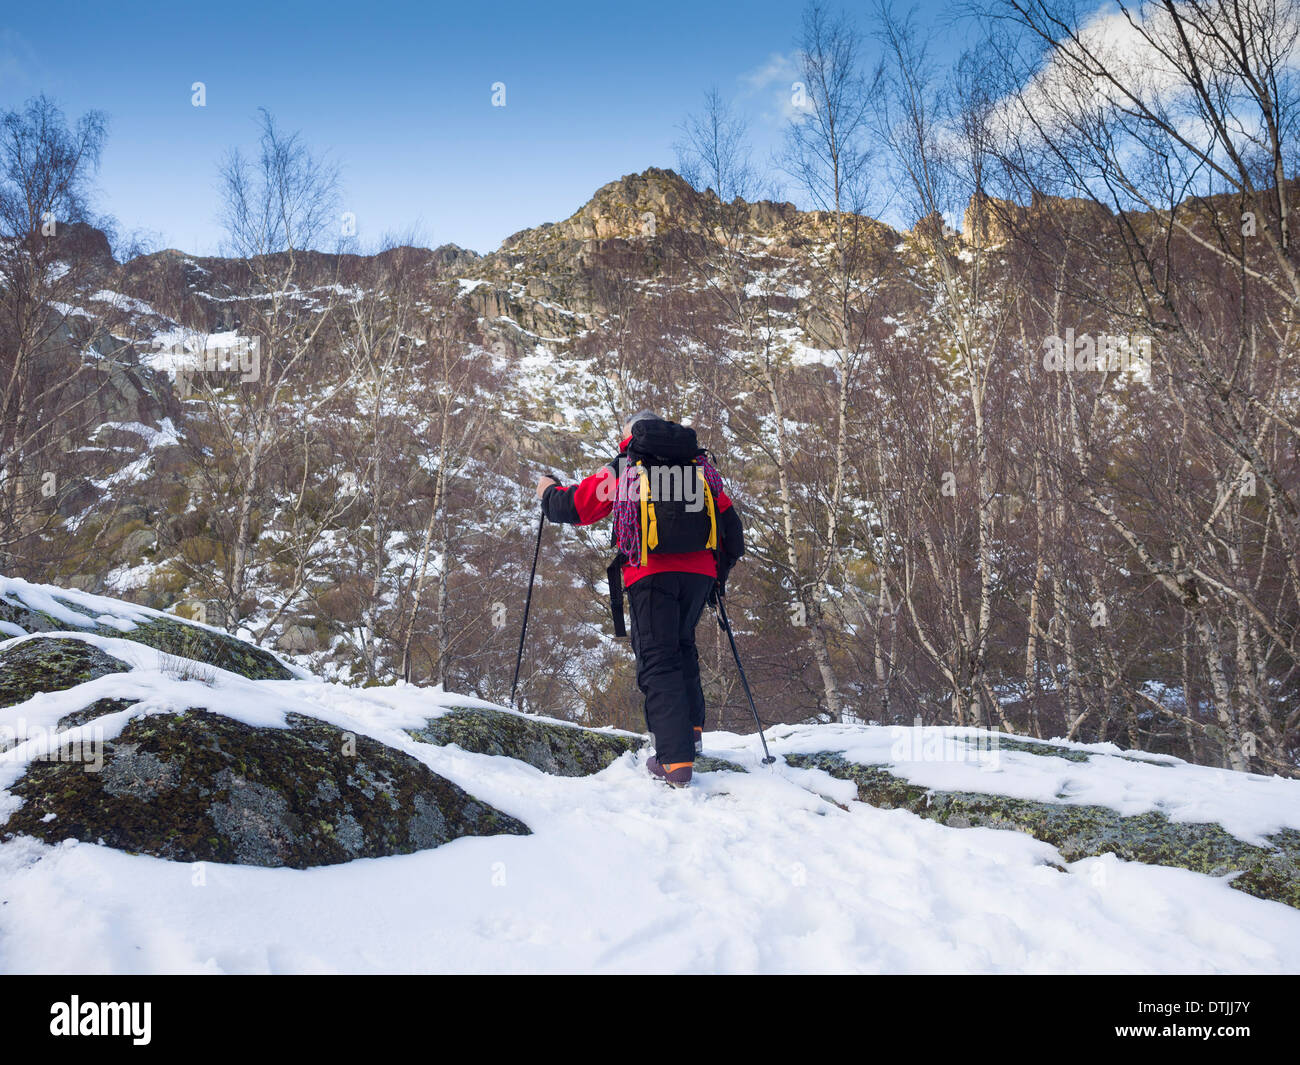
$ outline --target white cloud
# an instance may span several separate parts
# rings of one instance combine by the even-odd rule
[[[791,121],[803,113],[794,103],[794,86],[800,79],[799,57],[797,52],[785,53],[773,53],[759,66],[741,75],[737,79],[741,87],[739,98],[743,100],[753,98],[759,100],[760,114],[764,121],[783,123]]]
[[[1078,34],[1081,44],[1066,46],[1074,56],[1084,49],[1153,112],[1166,114],[1175,125],[1195,139],[1210,137],[1181,72],[1180,38],[1168,10],[1152,4],[1125,13],[1108,4],[1080,23]],[[1133,103],[1108,80],[1081,71],[1054,55],[1019,93],[1019,106],[1049,126],[1065,124],[1083,114],[1130,108]],[[1188,21],[1181,24],[1203,70],[1230,69],[1233,63],[1223,52],[1223,45]],[[1273,9],[1281,35],[1294,45],[1298,31],[1295,6],[1285,0]],[[1254,128],[1249,104],[1230,90],[1225,99],[1247,136]],[[1298,59],[1293,49],[1282,49],[1288,56],[1287,68],[1295,71]],[[1014,108],[1006,116],[1012,129],[1024,130],[1023,122],[1012,117]]]

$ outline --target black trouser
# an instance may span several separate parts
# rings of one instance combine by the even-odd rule
[[[705,708],[694,632],[715,579],[695,573],[663,572],[644,577],[627,587],[630,619],[630,639],[637,661],[637,683],[645,698],[645,714],[648,727],[653,736],[658,760],[663,764],[695,761],[693,728],[705,724]]]

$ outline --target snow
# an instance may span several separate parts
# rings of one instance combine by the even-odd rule
[[[100,602],[85,602],[84,593],[69,590],[57,597],[45,586],[33,584],[18,578],[0,577],[0,598],[13,602],[20,602],[31,608],[48,614],[56,620],[77,628],[88,629],[94,627],[97,619],[82,612],[69,608],[66,604],[70,602],[80,602],[90,610],[99,609],[107,621],[112,610],[116,614],[117,601],[95,597],[86,597]]]
[[[839,352],[833,349],[824,349],[815,347],[804,342],[797,329],[779,331],[785,338],[789,349],[792,363],[797,366],[813,366],[838,367],[844,361]]]
[[[891,728],[828,725],[796,730],[773,745],[773,750],[788,753],[841,750],[851,762],[886,765],[913,784],[937,790],[977,792],[1072,805],[1103,805],[1129,817],[1158,810],[1175,822],[1218,823],[1227,831],[1249,844],[1267,846],[1264,837],[1285,828],[1300,830],[1300,782],[1276,776],[1238,773],[1193,764],[1171,757],[1122,752],[1114,744],[1081,744],[1057,739],[1051,744],[1091,754],[1087,763],[996,747],[999,735],[969,728]],[[994,749],[970,750],[975,743]],[[1017,736],[1016,743],[1032,742]]]
[[[133,630],[137,625],[161,618],[205,629],[211,632],[225,634],[220,628],[121,600],[67,588],[37,584],[18,578],[0,576],[0,600],[23,605],[45,613],[76,630],[86,630],[102,624],[124,632]],[[302,679],[311,680],[311,675],[276,656],[285,667]],[[140,645],[127,642],[123,646],[123,653],[127,654]],[[92,643],[99,638],[86,636]],[[73,635],[84,635],[73,630]]]
[[[591,779],[550,777],[515,761],[426,747],[420,755],[434,768],[532,825],[533,837],[464,838],[433,851],[304,871],[170,863],[80,843],[51,847],[20,839],[0,847],[5,906],[0,911],[0,971],[181,972],[830,972],[1295,971],[1300,965],[1300,914],[1193,873],[1124,863],[1108,856],[1076,863],[1066,875],[1043,863],[1058,859],[1052,848],[1019,833],[949,828],[907,814],[855,805],[845,813],[776,769],[713,777],[691,792],[672,792],[650,781],[631,755]],[[720,736],[724,751],[744,750],[749,740]]]
[[[157,315],[157,313],[148,303],[133,297],[107,289],[102,289],[88,296],[91,301],[107,303],[116,309],[143,315]]]
[[[519,761],[417,742],[404,731],[457,706],[491,705],[449,692],[408,686],[353,688],[313,679],[254,681],[205,665],[205,680],[184,679],[165,655],[137,642],[85,632],[84,610],[129,626],[157,613],[104,598],[3,579],[0,594],[44,608],[82,638],[132,667],[63,692],[43,693],[2,712],[0,738],[0,819],[19,804],[9,791],[30,761],[49,750],[59,717],[100,697],[138,700],[137,706],[57,736],[93,745],[116,735],[132,717],[202,705],[255,726],[283,728],[288,712],[307,714],[398,747],[494,806],[527,822],[534,835],[464,838],[431,851],[307,870],[174,863],[81,841],[48,845],[23,836],[0,844],[0,972],[189,973],[381,972],[1300,972],[1300,911],[1232,890],[1225,879],[1098,856],[1067,865],[1053,846],[1012,830],[961,829],[856,802],[854,785],[783,761],[796,752],[839,751],[859,763],[882,764],[921,786],[1106,805],[1127,814],[1158,808],[1176,820],[1217,822],[1246,841],[1300,823],[1300,781],[1215,771],[1157,755],[1132,755],[1108,745],[1060,744],[1091,755],[1086,763],[1001,748],[977,729],[859,726],[776,726],[767,735],[778,764],[764,768],[756,737],[710,732],[706,752],[744,765],[749,773],[701,773],[692,789],[674,792],[647,778],[640,753],[628,753],[599,774],[579,779],[547,775]]]
[[[179,445],[180,440],[179,433],[170,417],[164,417],[158,427],[152,427],[139,422],[122,422],[106,421],[97,425],[92,436],[106,429],[115,429],[139,435],[150,449]]]
[[[238,366],[248,357],[253,338],[244,336],[233,330],[205,333],[182,326],[154,333],[152,340],[153,350],[142,353],[141,362],[157,372],[168,372],[174,376],[177,372]]]
[[[83,317],[91,319],[95,317],[92,313],[83,308],[58,301],[51,301],[51,305],[54,310],[65,317]]]

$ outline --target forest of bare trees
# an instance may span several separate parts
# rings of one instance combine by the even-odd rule
[[[1050,0],[993,0],[950,25],[925,26],[885,5],[863,16],[813,5],[802,15],[789,135],[773,159],[754,152],[741,112],[716,88],[682,124],[676,168],[687,184],[671,215],[607,240],[504,247],[483,274],[404,239],[359,249],[340,226],[339,174],[264,112],[255,156],[228,155],[219,172],[228,254],[202,262],[203,304],[169,252],[106,265],[58,234],[80,234],[107,120],[97,113],[70,121],[45,97],[0,116],[0,570],[15,576],[95,587],[142,542],[152,571],[135,596],[320,661],[355,684],[435,684],[498,701],[507,697],[531,544],[530,472],[587,473],[611,456],[621,414],[646,404],[694,421],[740,505],[751,542],[729,599],[764,719],[971,725],[1168,752],[1213,765],[1295,775],[1300,755],[1300,261],[1294,239],[1300,7],[1290,2],[1168,2],[1092,15]],[[605,531],[548,530],[523,679],[525,706],[605,724],[638,725],[629,653],[607,635]],[[238,337],[194,373],[150,376],[139,360],[148,343],[110,309],[76,313],[110,271],[114,285],[185,328],[196,353]],[[176,440],[126,492],[111,478],[101,425],[132,423],[101,396],[122,380],[139,381],[150,409],[174,423]],[[713,727],[744,729],[747,713],[719,637],[701,638]],[[547,333],[504,324],[475,286],[508,293],[513,283],[549,315]],[[959,27],[970,48],[952,63],[935,61],[935,37]]]

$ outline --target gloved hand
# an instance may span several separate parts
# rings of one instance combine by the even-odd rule
[[[725,597],[725,576],[721,579],[716,579],[708,594],[707,604],[713,609],[715,619],[720,630],[727,631],[727,627],[724,622],[725,608],[723,604]]]
[[[735,560],[733,560],[729,563],[720,558],[718,564],[717,583],[718,595],[725,598],[727,581]]]
[[[719,566],[719,573],[712,588],[711,589],[707,601],[710,606],[716,605],[718,599],[725,599],[726,589],[726,581],[729,571]]]

